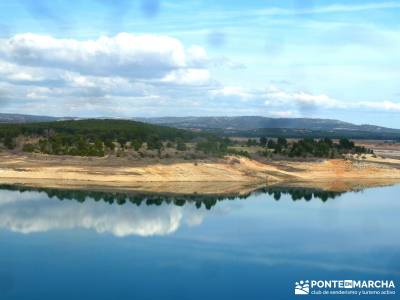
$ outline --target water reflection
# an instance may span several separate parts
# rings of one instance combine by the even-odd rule
[[[29,192],[16,195],[12,192],[6,191],[1,191],[0,212],[0,228],[4,228],[12,231],[26,234],[38,232],[44,232],[56,229],[72,229],[81,228],[94,230],[98,233],[109,233],[121,237],[131,235],[148,236],[169,234],[176,231],[183,222],[190,225],[202,223],[203,213],[190,206],[182,207],[171,205],[164,203],[150,208],[145,206],[136,207],[132,206],[110,205],[104,202],[97,202],[92,199],[85,198],[84,204],[76,201],[65,201],[61,202],[49,199],[40,193]]]
[[[218,212],[218,202],[229,200],[236,200],[245,199],[254,194],[258,195],[263,194],[268,195],[267,198],[278,200],[284,195],[290,195],[293,201],[319,199],[325,202],[342,194],[338,192],[327,192],[319,190],[309,189],[270,187],[266,187],[245,195],[170,195],[112,192],[48,189],[39,189],[6,185],[1,185],[0,190],[0,227],[11,231],[25,234],[41,232],[58,229],[89,229],[101,233],[108,233],[120,237],[132,235],[144,236],[165,235],[173,233],[183,224],[190,226],[200,225],[207,214]]]
[[[280,200],[282,195],[289,195],[293,201],[302,200],[309,201],[313,199],[319,199],[324,202],[330,199],[333,199],[343,194],[345,192],[329,191],[325,191],[320,189],[289,187],[271,186],[257,189],[251,192],[243,194],[234,193],[230,194],[209,194],[205,195],[199,194],[171,194],[128,192],[112,192],[81,190],[68,190],[45,188],[35,188],[4,184],[0,186],[0,190],[5,190],[22,192],[37,192],[44,193],[50,198],[57,198],[60,200],[75,200],[79,202],[84,202],[88,199],[92,199],[96,202],[101,201],[111,204],[123,205],[129,202],[138,206],[143,204],[148,205],[160,205],[164,203],[179,206],[183,206],[187,203],[194,203],[197,208],[201,208],[202,205],[209,210],[219,201],[241,199],[246,199],[253,195],[266,194],[272,196],[276,201]]]
[[[8,187],[0,191],[0,282],[0,299],[81,299],[83,294],[85,299],[179,299],[183,297],[194,299],[259,299],[267,295],[272,299],[293,299],[294,282],[307,278],[326,279],[387,279],[400,280],[400,243],[398,236],[400,204],[398,200],[400,186],[367,189],[361,193],[323,193],[317,190],[279,187],[262,188],[244,200],[231,195],[232,201],[217,195],[208,197],[197,195],[190,196],[72,191],[23,189]],[[207,288],[198,288],[201,282],[207,282]],[[106,278],[107,284],[97,284]]]

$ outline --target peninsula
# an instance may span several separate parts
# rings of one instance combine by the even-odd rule
[[[327,139],[293,139],[261,137],[257,139],[229,138],[196,131],[184,130],[132,121],[112,120],[70,120],[53,122],[21,124],[0,124],[0,183],[24,185],[34,187],[139,190],[155,190],[162,192],[205,193],[247,191],[253,187],[265,185],[285,184],[334,190],[352,189],[361,186],[372,186],[390,184],[400,182],[400,148],[398,144],[378,143],[370,141],[353,141],[346,139],[333,140]]]

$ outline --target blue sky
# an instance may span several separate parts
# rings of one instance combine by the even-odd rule
[[[98,0],[74,1],[2,0],[0,4],[0,112],[71,116],[117,116],[254,115],[278,117],[310,117],[333,118],[358,123],[369,123],[400,128],[400,21],[400,1],[186,1],[147,0],[139,1],[116,1]]]

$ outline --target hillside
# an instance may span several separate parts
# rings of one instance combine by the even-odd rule
[[[354,129],[358,126],[352,124],[336,120],[302,118],[273,118],[257,116],[250,116],[222,117],[216,116],[218,117],[175,117],[153,118],[138,118],[138,120],[150,123],[167,125],[175,127],[190,128],[228,129],[235,130],[249,130],[261,128],[300,128],[318,130],[328,130],[334,128],[345,128]]]
[[[22,114],[8,114],[0,113],[0,123],[20,123],[41,122],[47,122],[59,120],[60,118],[45,116],[26,115]]]
[[[0,152],[0,184],[22,185],[27,187],[50,188],[128,191],[193,194],[217,194],[234,193],[243,191],[247,192],[253,188],[258,188],[266,184],[270,185],[279,184],[285,186],[318,188],[333,191],[340,191],[371,186],[377,186],[396,183],[400,182],[400,168],[399,161],[379,158],[368,155],[366,159],[339,160],[295,161],[272,161],[260,162],[242,157],[227,157],[213,160],[185,161],[171,163],[162,161],[144,164],[126,157],[117,159],[98,157],[70,157],[66,160],[63,156],[19,155]]]
[[[337,120],[327,119],[301,118],[273,118],[257,116],[238,116],[236,117],[169,117],[147,118],[133,118],[133,120],[145,123],[183,129],[188,129],[213,133],[220,136],[232,136],[255,137],[265,136],[274,137],[300,138],[311,137],[318,138],[322,137],[337,138],[343,137],[357,139],[400,139],[400,129],[390,128],[372,125],[358,125]],[[0,114],[0,123],[11,123],[16,124],[70,120],[78,120],[78,118],[67,117],[63,118],[43,116],[37,116],[13,114]]]
[[[111,153],[119,155],[126,150],[133,149],[139,155],[144,155],[140,149],[159,151],[165,147],[172,148],[176,147],[177,150],[186,150],[186,143],[196,139],[200,139],[213,138],[208,134],[167,127],[126,120],[92,119],[83,120],[48,122],[44,122],[17,124],[0,124],[0,147],[12,150],[21,150],[24,152],[33,152],[47,154],[85,156],[103,156]],[[214,140],[218,143],[218,138]]]
[[[400,137],[400,129],[396,129],[370,125],[357,125],[350,123],[337,120],[325,119],[301,118],[273,118],[257,116],[238,116],[236,117],[175,117],[153,118],[136,118],[138,120],[149,123],[169,126],[179,128],[199,129],[223,135],[250,136],[260,136],[265,135],[273,137],[281,136],[290,137],[326,137],[337,138],[341,137],[356,138],[378,138],[387,139]]]

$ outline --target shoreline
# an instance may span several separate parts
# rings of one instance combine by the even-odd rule
[[[100,189],[132,191],[178,192],[184,194],[200,193],[205,194],[212,194],[245,193],[264,185],[280,185],[315,188],[320,188],[326,190],[350,190],[358,186],[368,187],[400,183],[400,160],[380,158],[369,156],[365,159],[359,160],[330,159],[326,160],[298,161],[257,161],[242,157],[229,156],[221,159],[216,159],[193,161],[161,161],[149,162],[125,159],[104,158],[65,157],[42,155],[25,155],[2,152],[0,156],[0,184],[9,184],[44,188],[93,189]]]

